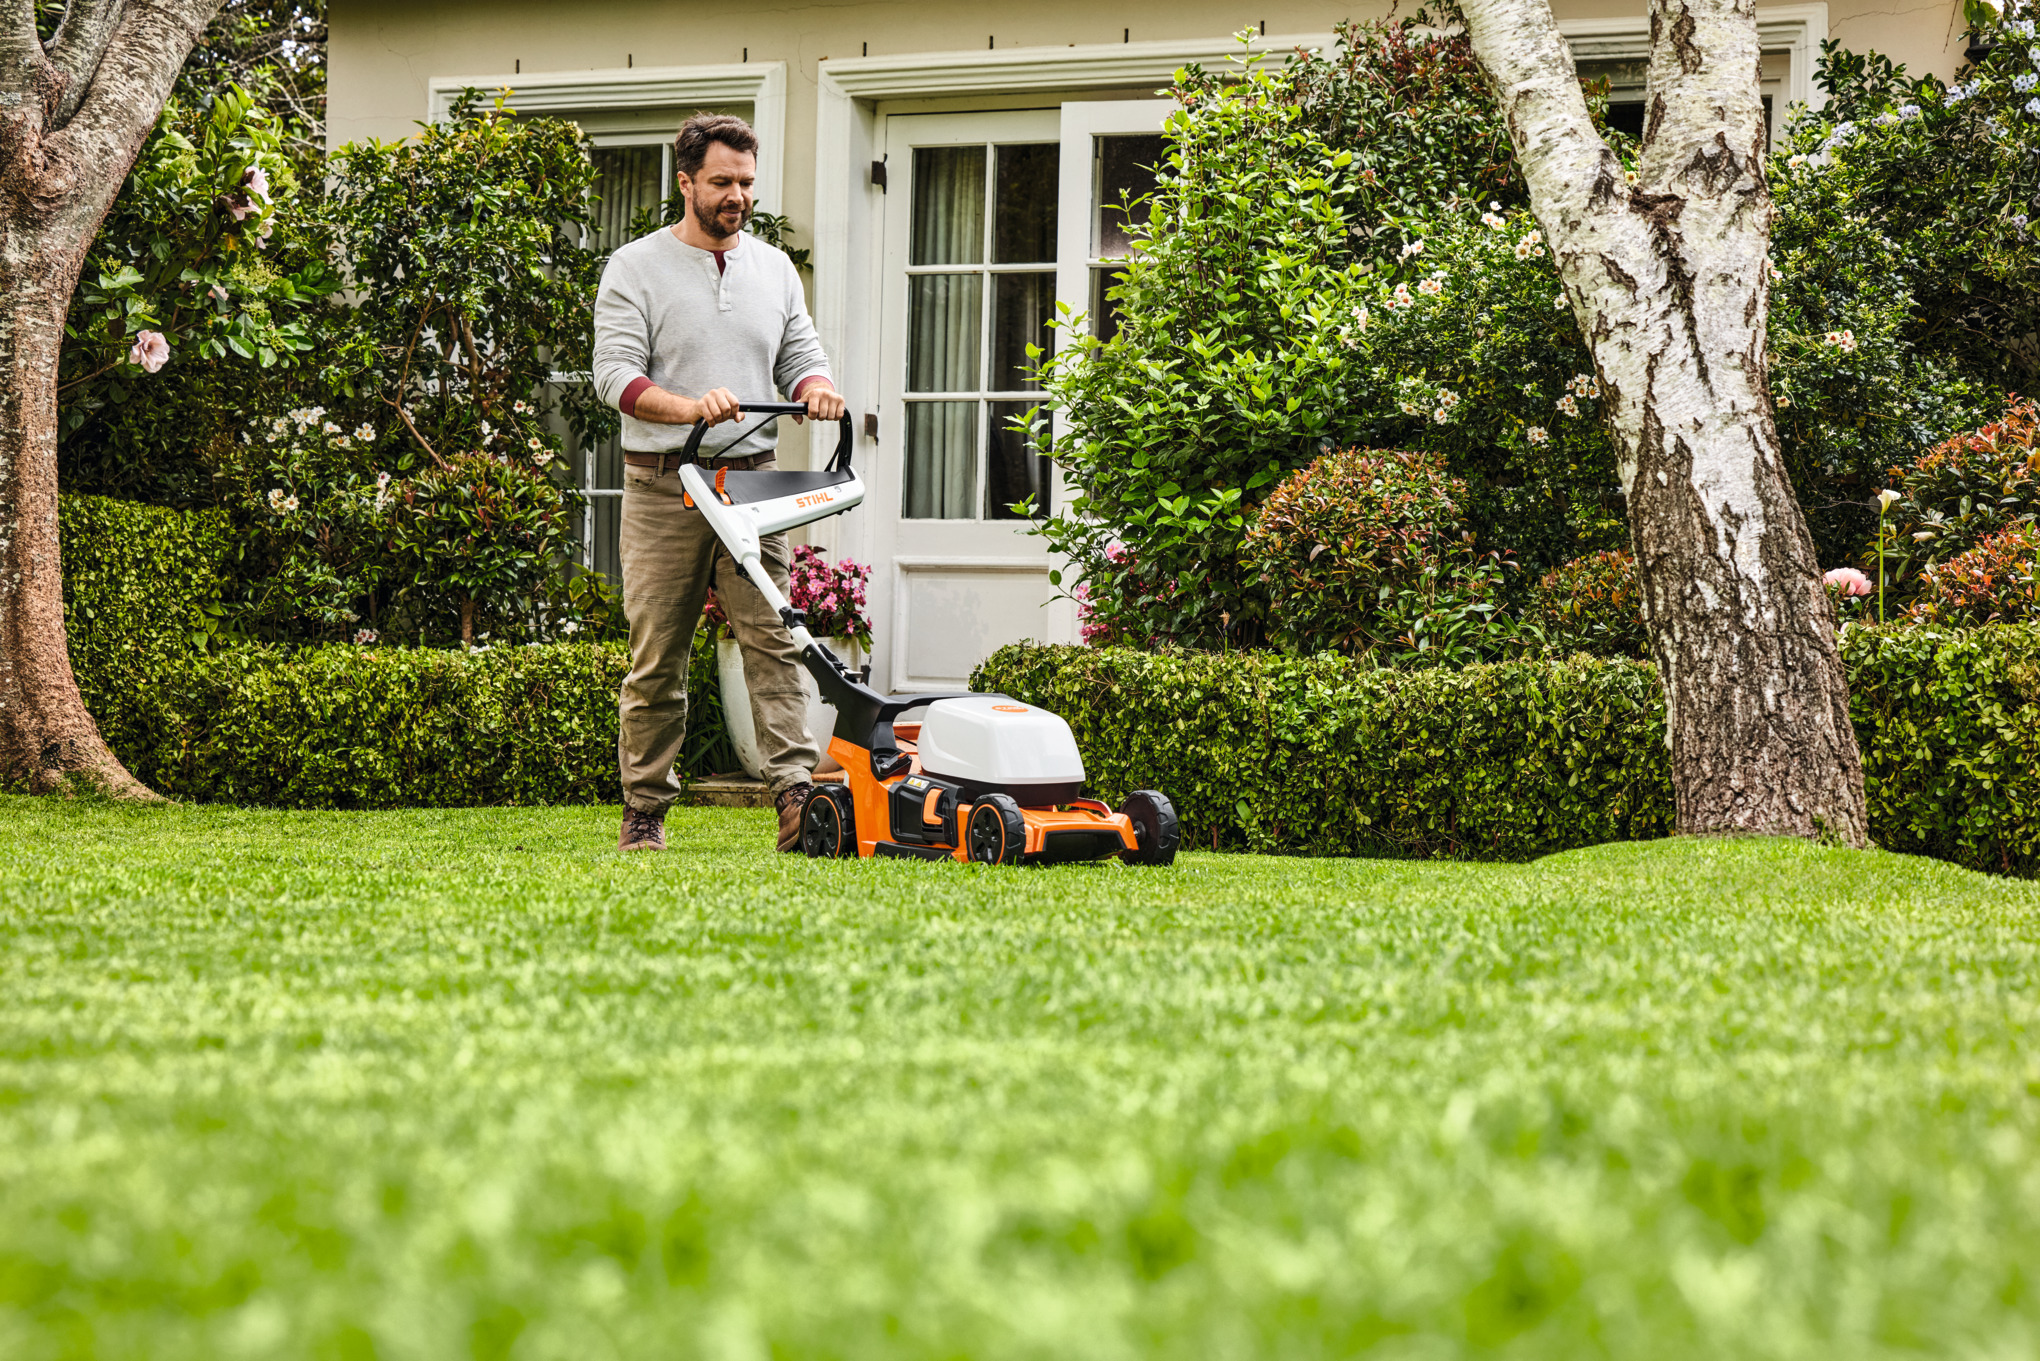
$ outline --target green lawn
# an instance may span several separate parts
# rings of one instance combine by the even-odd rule
[[[1187,855],[1171,872],[1096,866],[1027,871],[774,857],[764,812],[679,812],[677,854],[619,858],[611,809],[297,814],[0,800],[0,1357],[850,1357],[2031,1356],[2040,1350],[2040,1071],[2032,1052],[2040,888],[1904,858],[1763,842],[1623,844],[1512,867]]]

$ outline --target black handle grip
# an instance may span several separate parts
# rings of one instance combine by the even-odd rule
[[[809,408],[803,403],[749,403],[739,401],[739,419],[755,415],[776,419],[783,416],[806,416]],[[854,430],[852,419],[847,411],[839,420],[840,435],[837,448],[826,468],[831,471],[846,470],[851,467]],[[683,461],[693,462],[709,424],[698,420],[693,426],[683,452]]]

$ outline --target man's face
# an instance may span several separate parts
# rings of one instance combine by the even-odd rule
[[[756,156],[716,142],[709,145],[702,165],[696,174],[677,173],[676,180],[697,225],[708,236],[719,239],[734,237],[752,219],[756,173]]]

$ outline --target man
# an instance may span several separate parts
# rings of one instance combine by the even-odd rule
[[[681,222],[620,247],[606,266],[596,301],[593,378],[601,398],[621,410],[626,469],[619,552],[632,664],[619,693],[619,766],[626,808],[619,837],[620,850],[665,849],[664,815],[682,788],[671,770],[685,734],[691,643],[712,582],[741,650],[766,777],[779,812],[778,849],[796,849],[801,808],[819,752],[806,727],[806,704],[791,636],[718,542],[699,511],[684,506],[677,474],[680,451],[695,421],[738,424],[734,434],[706,433],[698,456],[707,467],[773,468],[776,437],[771,423],[744,420],[736,393],[757,401],[784,391],[817,419],[834,421],[845,411],[805,305],[797,271],[783,252],[742,232],[753,212],[757,138],[743,119],[697,114],[682,127],[673,145],[676,182],[687,209]],[[762,540],[764,563],[783,593],[788,590],[788,550],[783,534]]]

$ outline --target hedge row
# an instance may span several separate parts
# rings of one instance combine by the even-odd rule
[[[88,705],[96,713],[105,700],[133,686],[144,685],[169,662],[210,647],[217,636],[230,583],[225,566],[232,544],[229,517],[221,510],[184,511],[92,496],[63,496],[59,503],[59,527],[70,657]]]
[[[1573,659],[1403,673],[1333,656],[1172,654],[1022,644],[1001,650],[979,669],[972,685],[1043,705],[1070,720],[1085,755],[1092,793],[1113,802],[1137,786],[1168,792],[1193,844],[1267,851],[1517,859],[1603,842],[1666,835],[1674,823],[1661,698],[1653,668],[1641,663]],[[1872,837],[1887,848],[2030,878],[2040,872],[2040,626],[1951,631],[1851,628],[1843,645],[1869,797]]]
[[[618,645],[580,643],[461,652],[349,647],[294,649],[234,642],[221,630],[231,592],[231,524],[223,510],[183,511],[91,496],[64,496],[59,509],[69,652],[82,694],[113,749],[140,779],[173,798],[313,808],[617,801],[615,698],[628,658]],[[684,777],[699,777],[737,764],[723,724],[712,640],[699,634],[690,683],[695,718],[680,763]]]

